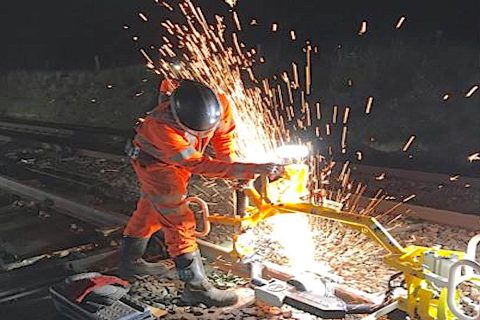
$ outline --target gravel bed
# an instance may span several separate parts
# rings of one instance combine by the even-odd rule
[[[148,305],[167,311],[166,315],[162,319],[180,320],[199,319],[209,320],[220,319],[228,320],[241,319],[293,319],[312,320],[318,318],[309,314],[291,307],[287,306],[281,308],[271,307],[260,304],[248,305],[239,309],[225,308],[208,308],[202,304],[195,306],[186,306],[181,303],[180,296],[184,286],[173,273],[165,277],[161,278],[153,276],[149,276],[138,278],[133,282],[130,291],[133,300]],[[209,279],[219,288],[227,289],[234,287],[247,287],[247,281],[241,278],[237,277],[214,270],[209,270]]]
[[[295,228],[286,231],[279,236],[274,223],[265,220],[252,230],[256,245],[256,251],[267,260],[276,263],[295,266],[296,262],[289,258],[290,241],[294,244],[296,239],[306,231],[312,239],[313,252],[310,253],[308,269],[313,271],[317,268],[331,272],[338,276],[338,281],[364,291],[373,293],[384,292],[389,278],[395,271],[382,264],[382,259],[386,252],[359,232],[347,229],[337,223],[311,216],[307,218],[308,228],[302,231]],[[10,152],[10,156],[37,168],[52,167],[58,170],[78,173],[95,179],[103,183],[101,193],[133,205],[138,197],[137,183],[133,171],[128,163],[80,156],[59,156],[58,151],[45,149],[33,150],[24,149]],[[383,217],[381,221],[402,245],[414,244],[424,246],[440,245],[452,249],[464,251],[468,240],[476,233],[465,229],[389,216]],[[193,177],[189,189],[190,194],[198,196],[205,200],[209,205],[211,212],[232,214],[233,210],[232,193],[227,182],[220,180],[213,181],[199,177]],[[232,228],[223,226],[215,226],[205,240],[224,245],[231,243]],[[242,319],[236,316],[227,315],[225,319]],[[282,309],[277,316],[281,319],[284,311]],[[293,223],[305,223],[293,218]],[[478,292],[473,292],[473,298],[478,297]],[[291,311],[294,319],[295,311]],[[240,314],[244,319],[246,314]],[[455,197],[460,196],[455,192]],[[262,310],[257,310],[261,315]],[[186,313],[191,314],[190,309]]]
[[[364,174],[361,172],[355,172],[354,177],[357,182],[361,182],[367,185],[370,191],[366,193],[372,197],[377,190],[381,189],[393,199],[400,199],[415,194],[415,198],[409,203],[418,205],[447,210],[472,214],[480,214],[480,185],[478,182],[473,184],[469,183],[464,177],[454,174],[449,177],[445,176],[444,180],[439,179],[437,183],[433,182],[418,181],[401,177],[393,176],[379,171],[377,176]],[[475,179],[476,181],[480,181],[480,179]]]

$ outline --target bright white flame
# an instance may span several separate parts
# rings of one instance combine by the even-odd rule
[[[237,252],[242,256],[247,256],[247,257],[255,253],[255,242],[256,238],[253,229],[248,229],[239,235],[235,244]]]
[[[290,159],[301,160],[301,159],[306,157],[309,155],[309,151],[307,146],[301,145],[284,145],[277,148],[276,153],[280,158],[286,159]]]
[[[307,216],[303,214],[282,214],[270,218],[269,220],[272,226],[272,238],[282,246],[284,255],[289,259],[291,267],[297,270],[306,270],[310,266],[315,264],[314,254],[315,250],[314,241],[312,233]]]

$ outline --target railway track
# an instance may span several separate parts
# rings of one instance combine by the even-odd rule
[[[387,200],[400,201],[409,196],[416,195],[411,204],[432,208],[471,214],[480,215],[480,178],[469,178],[454,173],[450,175],[408,170],[353,164],[352,174],[355,180],[369,186],[366,196],[373,196],[380,189],[384,190],[388,196]],[[41,147],[47,145],[53,146],[67,154],[116,161],[126,161],[123,152],[126,141],[131,137],[131,132],[113,129],[66,125],[24,120],[0,118],[0,140],[12,144],[27,145],[34,143]],[[57,174],[58,169],[52,167],[39,169],[31,166],[27,169],[40,171],[44,174],[58,175],[64,179],[69,179],[66,173]],[[80,173],[73,171],[71,180],[78,184],[92,185],[88,178],[79,177]]]
[[[3,190],[1,194],[4,199],[8,199],[0,209],[0,308],[2,312],[1,319],[56,319],[56,313],[50,300],[48,292],[49,287],[70,275],[88,270],[109,271],[116,265],[113,258],[116,251],[116,245],[112,245],[112,235],[107,236],[94,226],[72,215],[66,215],[61,208],[49,206],[41,201],[32,201],[32,197],[26,197],[18,196],[19,192],[7,193]]]
[[[20,182],[0,175],[0,188],[20,198],[0,208],[0,223],[3,218],[12,223],[2,226],[4,230],[0,230],[0,239],[4,245],[0,247],[0,251],[4,257],[0,266],[0,305],[7,319],[29,318],[34,316],[41,310],[42,315],[39,319],[57,319],[48,292],[48,288],[75,273],[96,271],[106,273],[113,273],[118,260],[117,254],[121,228],[129,218],[125,215],[95,209],[46,190],[32,187],[30,182]],[[275,314],[284,314],[284,319],[290,319],[293,313],[306,315],[301,311],[290,308],[283,309],[267,307],[263,312],[260,307],[252,306],[253,301],[252,290],[247,288],[239,289],[244,293],[239,305],[229,308],[186,307],[181,305],[179,295],[182,286],[173,273],[163,278],[149,277],[138,279],[132,283],[131,296],[139,301],[164,311],[165,319],[195,319],[201,316],[207,319],[241,319],[271,312]],[[249,273],[247,266],[233,261],[227,249],[198,239],[202,255],[212,264],[206,266],[212,280],[221,288],[249,283],[241,277],[248,277]],[[285,268],[277,269],[276,264],[266,264],[265,275],[286,281],[294,276]],[[368,295],[355,292],[355,298],[370,299]],[[351,298],[352,292],[341,291],[346,297]],[[35,232],[27,232],[35,224]],[[22,242],[24,246],[15,246],[16,242]]]
[[[4,191],[0,196],[0,267],[0,309],[5,310],[8,319],[18,319],[29,318],[40,310],[44,311],[45,317],[36,319],[56,319],[47,290],[49,286],[74,273],[94,270],[111,272],[115,267],[117,246],[121,228],[127,220],[137,194],[126,197],[123,189],[113,194],[104,191],[114,189],[110,183],[130,174],[128,163],[121,154],[126,136],[107,131],[106,135],[113,135],[112,143],[92,145],[78,138],[85,132],[96,139],[104,133],[90,128],[78,128],[76,133],[68,128],[41,129],[48,124],[36,124],[38,130],[34,131],[31,123],[20,126],[24,132],[18,134],[19,129],[0,127],[0,133],[3,137],[4,156],[0,158],[0,187]],[[165,288],[176,282],[174,277],[165,282],[149,279],[138,283],[138,296],[169,312],[167,318],[175,319],[182,316],[188,318],[200,314],[220,317],[218,310],[184,308],[178,313],[173,309],[180,308],[177,304],[178,288],[171,292]],[[434,185],[441,179],[444,184],[451,180],[446,176],[374,167],[356,166],[354,170],[371,180],[383,172],[398,179],[411,180]],[[225,249],[200,241],[203,255],[213,261],[220,270],[245,276],[248,272],[239,265],[232,264]],[[480,220],[473,216],[459,213],[458,219],[451,219],[451,213],[429,208],[434,212],[426,219],[430,222],[452,225],[470,230],[480,228]],[[229,313],[225,318],[239,319],[265,313],[257,308],[245,312],[240,310],[232,311],[233,317]],[[475,191],[478,186],[476,179],[466,180]],[[285,274],[272,268],[271,272],[280,279]],[[224,273],[216,276],[225,284],[232,280],[223,281]],[[163,297],[149,295],[146,291],[153,291]],[[415,217],[420,220],[427,218],[423,213]],[[216,258],[220,256],[227,260],[223,263]],[[100,179],[110,175],[110,179]],[[134,183],[131,179],[126,185]]]
[[[0,240],[8,245],[2,247],[2,272],[0,272],[0,308],[5,311],[6,319],[29,319],[41,309],[42,317],[35,319],[57,319],[47,291],[48,287],[75,273],[95,270],[103,272],[111,272],[115,269],[119,227],[124,224],[128,216],[90,207],[49,191],[31,186],[32,180],[19,182],[7,177],[0,177],[0,187],[5,191],[1,194],[0,222],[3,229],[0,233]],[[203,307],[184,307],[179,304],[178,295],[181,286],[173,275],[164,279],[152,278],[143,278],[134,283],[132,293],[137,299],[166,311],[165,319],[196,318],[200,315],[209,319],[241,319],[267,313],[261,308],[251,306],[226,310],[210,309]],[[203,256],[208,259],[213,267],[229,274],[248,276],[248,271],[244,265],[238,265],[231,261],[227,249],[198,240]],[[289,274],[283,269],[277,269],[275,264],[269,264],[269,275],[279,279],[289,279]],[[295,314],[297,318],[300,311],[293,309],[267,309],[274,315],[282,314],[286,320]],[[231,276],[221,273],[212,276],[219,284],[224,285],[232,282]],[[21,238],[24,244],[15,246],[18,234],[29,235]],[[234,278],[235,283],[245,283],[239,278]],[[35,226],[35,232],[28,234],[32,226]],[[1,219],[12,222],[6,226]],[[35,241],[42,239],[42,246]]]
[[[69,125],[29,120],[25,120],[6,118],[0,118],[0,136],[5,141],[14,141],[29,142],[33,141],[53,144],[80,150],[85,149],[92,152],[101,152],[118,155],[122,155],[125,144],[127,140],[131,136],[131,132],[106,128],[90,127],[75,125]]]
[[[31,159],[29,154],[23,152],[20,159],[0,158],[0,170],[4,175],[0,176],[0,275],[0,308],[2,312],[2,319],[60,319],[54,308],[48,290],[51,286],[76,273],[95,271],[110,273],[114,272],[118,263],[118,245],[123,227],[128,219],[127,215],[118,210],[108,210],[109,205],[113,202],[119,203],[119,199],[108,199],[102,195],[101,202],[92,204],[91,198],[85,196],[90,190],[94,194],[102,183],[87,175],[76,176],[78,173],[57,169],[47,170],[30,168],[22,159]],[[171,318],[192,317],[196,314],[203,314],[213,316],[226,311],[201,308],[190,309],[177,305],[181,285],[173,275],[165,280],[140,279],[133,284],[132,293],[138,301],[164,308]],[[158,247],[151,246],[150,251],[158,255]],[[222,280],[223,275],[217,273],[216,278]],[[122,208],[130,214],[131,209]]]

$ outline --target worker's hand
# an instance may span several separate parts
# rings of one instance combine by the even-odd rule
[[[234,183],[233,189],[234,188],[236,190],[240,190],[247,186],[250,182],[250,180],[236,180]]]
[[[267,163],[265,164],[258,164],[255,173],[259,174],[263,174],[267,175],[270,179],[270,180],[274,180],[283,175],[285,171],[285,169],[284,165],[280,164],[271,163]]]

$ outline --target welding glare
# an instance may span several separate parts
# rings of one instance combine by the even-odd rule
[[[307,146],[303,145],[284,145],[277,148],[276,153],[279,158],[287,160],[300,161],[305,158],[309,155],[309,151]]]

